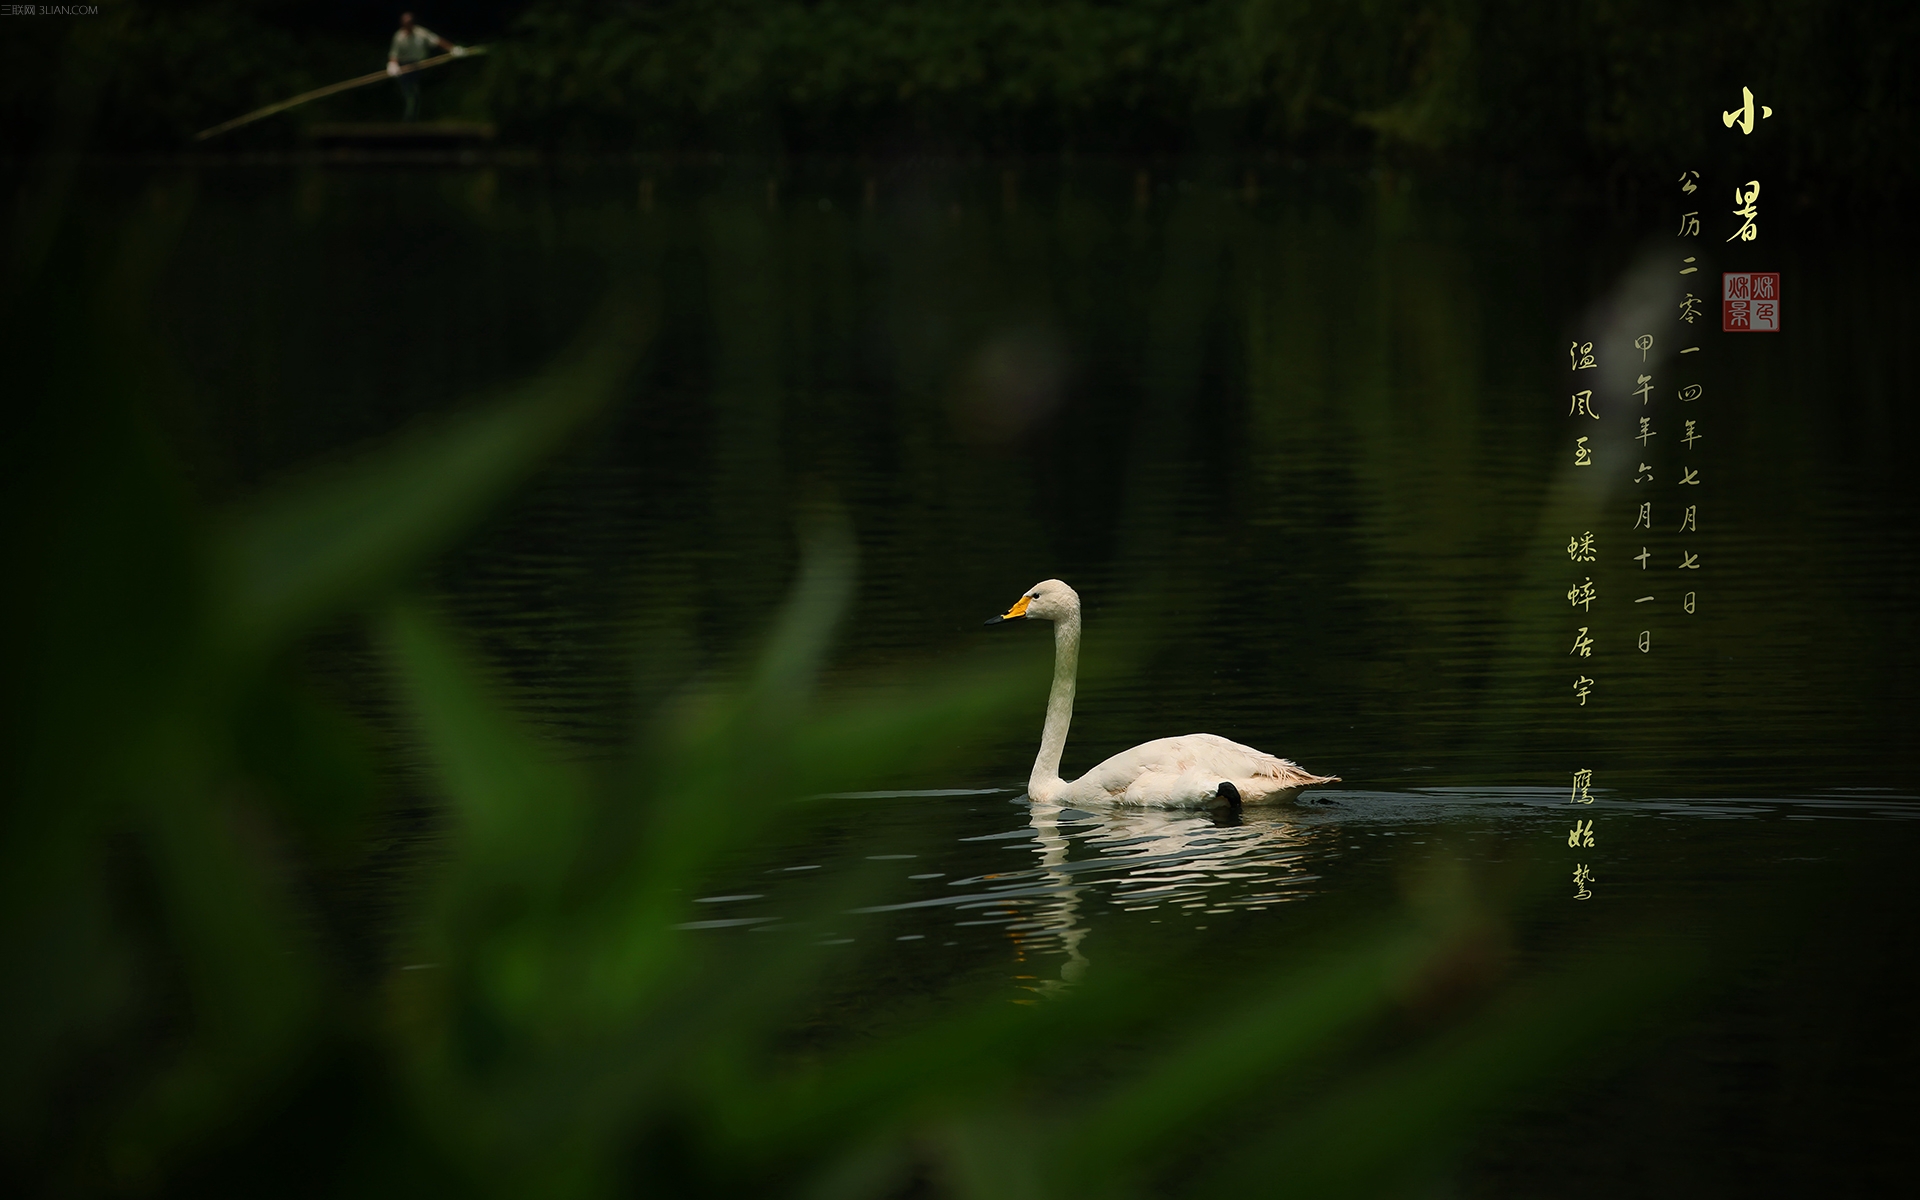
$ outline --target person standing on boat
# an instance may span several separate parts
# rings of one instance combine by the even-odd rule
[[[396,79],[402,94],[405,120],[412,121],[417,118],[419,106],[419,81],[415,72],[403,69],[415,65],[428,57],[431,49],[435,47],[456,55],[464,54],[464,47],[457,46],[415,22],[412,12],[402,12],[399,21],[399,28],[392,38],[386,71]]]

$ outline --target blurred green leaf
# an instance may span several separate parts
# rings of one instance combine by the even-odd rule
[[[628,305],[614,305],[564,364],[493,406],[417,432],[371,454],[291,484],[239,517],[220,546],[227,606],[220,629],[236,651],[247,653],[271,647],[334,611],[364,599],[439,548],[550,453],[560,440],[611,396],[640,351],[652,322]]]
[[[361,723],[309,691],[276,677],[261,684],[240,702],[233,735],[239,768],[258,783],[265,799],[305,841],[303,847],[324,861],[341,862],[360,853],[380,786],[377,765],[366,744],[366,732]]]
[[[1572,1084],[1569,1077],[1619,1034],[1647,1023],[1650,1014],[1672,1011],[1683,993],[1705,981],[1707,964],[1679,953],[1642,933],[1567,959],[1554,970],[1500,995],[1473,1019],[1349,1079],[1332,1094],[1281,1121],[1274,1133],[1203,1174],[1196,1191],[1212,1195],[1363,1196],[1393,1193],[1422,1172],[1446,1168],[1471,1142],[1475,1132],[1523,1096]]]
[[[488,880],[493,886],[550,893],[569,870],[585,802],[582,779],[552,761],[491,698],[482,675],[434,618],[416,602],[391,608],[382,629],[410,710],[448,801],[459,862],[467,874]]]

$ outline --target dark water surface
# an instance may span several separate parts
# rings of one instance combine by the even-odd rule
[[[1638,930],[1699,943],[1762,942],[1740,975],[1632,1054],[1581,1074],[1481,1147],[1466,1188],[1491,1194],[1694,1194],[1819,1181],[1889,1182],[1914,1114],[1913,935],[1916,520],[1913,395],[1890,259],[1901,235],[1783,198],[1763,244],[1712,268],[1782,270],[1787,332],[1739,338],[1676,324],[1665,207],[1609,211],[1557,190],[1238,168],[996,164],[561,169],[239,166],[117,177],[97,202],[177,207],[180,238],[153,298],[158,331],[197,396],[172,417],[206,491],[229,498],[542,368],[619,286],[654,306],[657,328],[629,398],[434,576],[434,587],[500,668],[515,704],[569,753],[590,757],[681,680],[735,673],[793,581],[799,513],[843,510],[859,543],[858,584],[828,685],[849,690],[1047,637],[1036,627],[980,627],[1037,579],[1065,578],[1087,604],[1085,670],[1065,772],[1152,737],[1207,730],[1290,757],[1343,783],[1243,816],[1031,810],[1021,795],[1046,693],[962,764],[819,800],[803,830],[742,830],[738,865],[691,906],[691,937],[809,939],[841,948],[846,969],[804,1028],[839,1041],[982,992],[1031,1002],[1115,961],[1176,961],[1193,976],[1189,1022],[1209,1013],[1208,961],[1251,962],[1398,898],[1435,869],[1526,879],[1514,937],[1522,959]],[[1599,340],[1597,470],[1573,468],[1567,341]],[[379,712],[379,670],[346,632],[325,642],[316,667]],[[388,857],[400,878],[432,853],[430,820],[402,828]],[[1597,561],[1571,562],[1568,539],[1592,531]],[[1564,594],[1585,576],[1600,598],[1576,612]],[[1593,771],[1592,805],[1568,803],[1580,769]],[[1575,821],[1592,821],[1593,845],[1568,845]],[[1595,640],[1590,659],[1569,653],[1579,626]]]

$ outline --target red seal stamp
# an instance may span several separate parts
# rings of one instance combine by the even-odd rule
[[[1776,332],[1780,330],[1780,276],[1778,272],[1723,273],[1723,332]]]

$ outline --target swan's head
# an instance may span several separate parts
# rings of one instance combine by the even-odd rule
[[[1059,621],[1078,615],[1080,608],[1079,597],[1073,589],[1059,580],[1049,579],[1033,586],[1004,614],[989,619],[986,623],[991,624],[1023,618]]]

